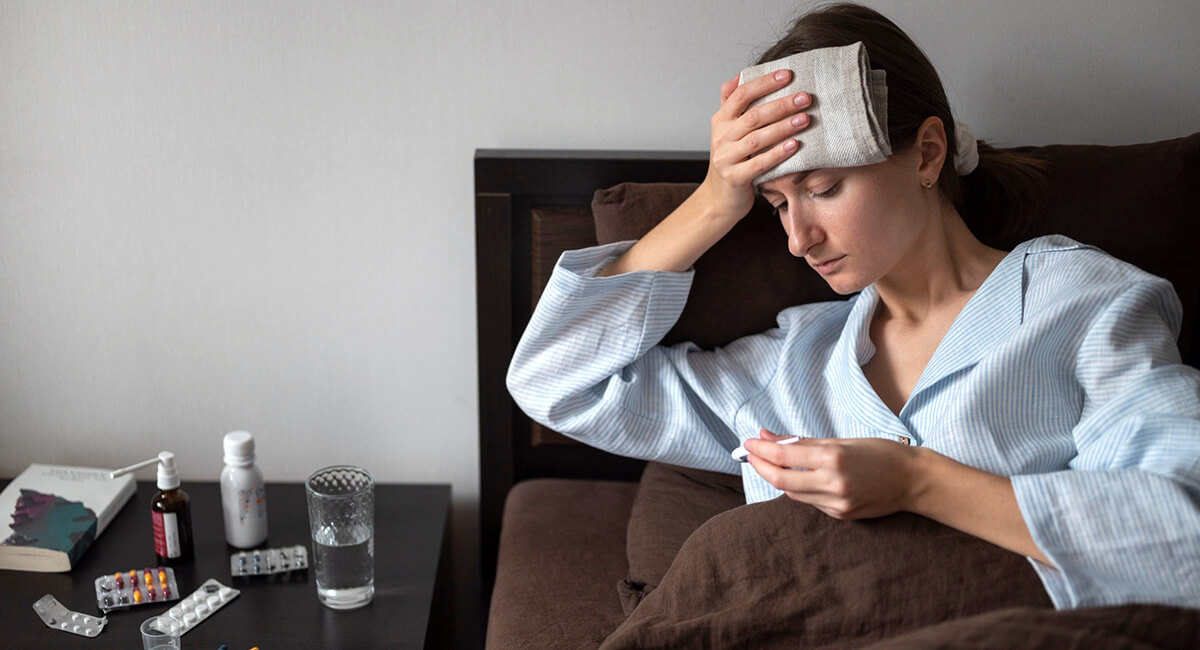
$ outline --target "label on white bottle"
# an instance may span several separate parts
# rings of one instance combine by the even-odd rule
[[[267,516],[266,487],[261,478],[261,474],[254,468],[227,467],[221,475],[221,483],[226,539],[229,544],[237,548],[253,548],[263,543],[267,537]]]

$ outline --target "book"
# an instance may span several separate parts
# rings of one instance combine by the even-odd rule
[[[69,571],[115,517],[136,491],[136,484],[132,474],[110,479],[109,470],[103,469],[56,465],[32,464],[8,484],[0,495],[0,511],[11,513],[10,531],[0,530],[0,569],[52,572]]]

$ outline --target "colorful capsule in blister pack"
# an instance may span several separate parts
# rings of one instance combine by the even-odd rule
[[[231,576],[242,576],[265,575],[309,568],[307,547],[301,545],[237,552],[230,555]]]
[[[175,621],[181,626],[179,632],[182,635],[214,613],[235,597],[239,595],[241,591],[223,585],[214,579],[208,579],[201,586],[170,609],[164,614]]]
[[[95,579],[97,606],[105,612],[115,609],[153,603],[159,603],[179,599],[178,589],[173,569],[168,567],[149,567],[143,569],[104,575]]]

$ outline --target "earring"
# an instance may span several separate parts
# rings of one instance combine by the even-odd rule
[[[932,188],[932,183],[930,180],[926,179],[924,182],[924,186],[926,190],[931,190]]]

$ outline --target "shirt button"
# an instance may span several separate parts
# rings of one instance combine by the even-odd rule
[[[907,437],[903,436],[900,436],[900,438],[899,442],[900,442],[905,445],[911,445],[911,439]]]

